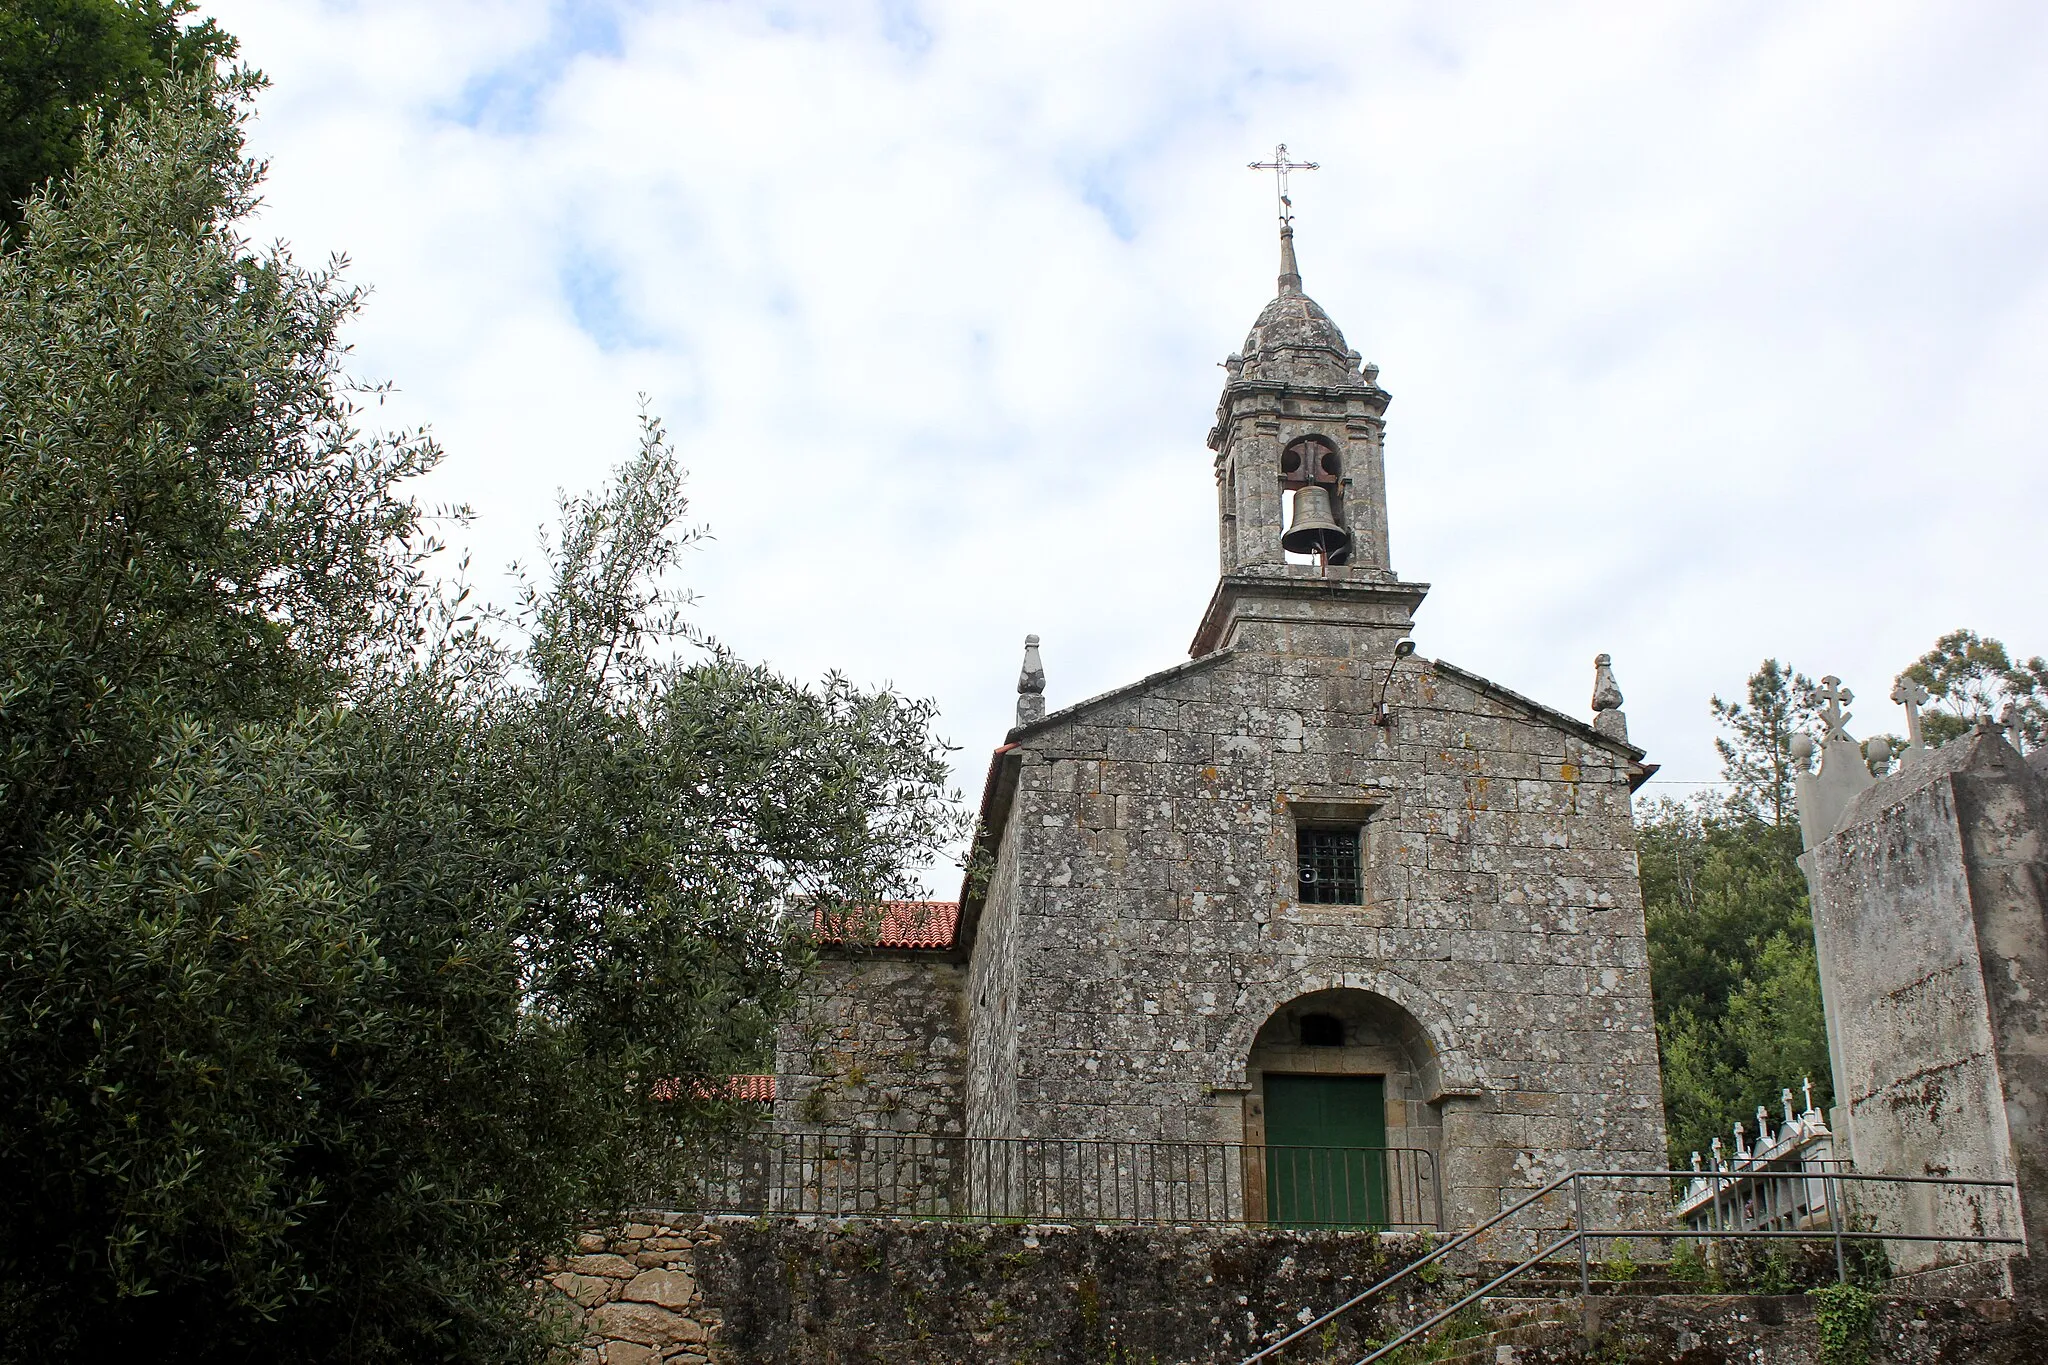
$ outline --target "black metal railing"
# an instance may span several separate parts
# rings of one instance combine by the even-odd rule
[[[660,1199],[693,1212],[1085,1223],[1244,1224],[1308,1228],[1435,1230],[1441,1228],[1441,1195],[1433,1155],[1419,1148],[1275,1146],[1231,1143],[1043,1138],[991,1138],[878,1132],[762,1130],[702,1152],[693,1181]]]
[[[1614,1215],[1655,1183],[1690,1177],[1690,1172],[1609,1170],[1574,1172],[1554,1179],[1328,1311],[1296,1327],[1244,1359],[1242,1365],[1277,1362],[1293,1347],[1314,1342],[1339,1318],[1359,1311],[1405,1283],[1434,1280],[1430,1271],[1458,1252],[1473,1253],[1504,1236],[1527,1239],[1535,1248],[1510,1267],[1359,1357],[1355,1365],[1372,1365],[1405,1348],[1554,1257],[1575,1251],[1581,1303],[1591,1296],[1594,1246],[1624,1240],[1687,1242],[1744,1241],[1832,1243],[1836,1279],[1848,1280],[1847,1247],[1883,1243],[1905,1248],[2025,1246],[2015,1180],[1866,1175],[1846,1170],[1744,1174],[1747,1180],[1821,1181],[1820,1225],[1800,1228],[1741,1226],[1674,1227],[1667,1221],[1626,1226]],[[1931,1231],[1939,1223],[1981,1229],[1970,1233]],[[1588,1209],[1589,1191],[1598,1206]]]

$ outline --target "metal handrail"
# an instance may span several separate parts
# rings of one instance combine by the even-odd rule
[[[1273,1356],[1292,1343],[1327,1325],[1340,1316],[1428,1266],[1441,1260],[1448,1254],[1497,1226],[1511,1216],[1575,1179],[1576,1173],[1558,1177],[1487,1220],[1428,1253],[1245,1359],[1241,1365],[1252,1365]]]
[[[1781,1179],[1821,1179],[1829,1185],[1830,1228],[1826,1231],[1742,1229],[1603,1228],[1585,1226],[1583,1181],[1590,1179],[1650,1179],[1689,1174],[1669,1171],[1606,1170],[1573,1172],[1557,1178],[1487,1220],[1248,1357],[1241,1365],[1255,1365],[1369,1300],[1566,1185],[1574,1187],[1574,1227],[1563,1236],[1445,1308],[1362,1357],[1355,1365],[1370,1365],[1430,1331],[1559,1252],[1576,1245],[1579,1255],[1582,1305],[1590,1295],[1589,1245],[1596,1238],[1656,1236],[1677,1240],[1698,1237],[1833,1240],[1838,1278],[1847,1281],[1843,1242],[1861,1240],[2010,1245],[2025,1246],[2024,1236],[1947,1235],[1850,1231],[1843,1226],[1837,1181],[2005,1189],[2017,1196],[2017,1181],[1943,1177],[1882,1176],[1844,1171],[1829,1171],[1817,1177],[1805,1172],[1785,1172]]]

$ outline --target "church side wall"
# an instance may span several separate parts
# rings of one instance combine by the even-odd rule
[[[1018,1113],[1026,1131],[1048,1135],[1240,1141],[1252,1036],[1277,1008],[1308,991],[1347,987],[1386,997],[1420,1022],[1437,1057],[1447,1215],[1453,1223],[1495,1211],[1502,1191],[1533,1186],[1577,1166],[1663,1166],[1665,1157],[1645,940],[1624,761],[1610,750],[1531,719],[1420,664],[1401,668],[1393,684],[1394,727],[1369,722],[1376,668],[1362,660],[1243,652],[1030,738],[1012,841],[1019,859],[1016,934],[1032,969],[1018,978],[1020,1026],[1029,1052],[1019,1070]],[[1359,809],[1366,802],[1370,892],[1364,906],[1304,906],[1294,901],[1293,842],[1297,810]]]
[[[779,1030],[777,1124],[784,1128],[847,1127],[952,1136],[963,1132],[962,1091],[966,1030],[963,968],[934,954],[915,957],[826,956],[817,963],[797,1007]]]
[[[988,888],[965,985],[968,1049],[964,1102],[967,1133],[977,1137],[1016,1136],[1017,1067],[1019,1058],[1017,916],[1019,873],[1017,824],[1020,804],[1014,804]]]

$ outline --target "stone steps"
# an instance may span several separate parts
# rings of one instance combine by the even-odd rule
[[[1627,1280],[1618,1281],[1595,1277],[1590,1284],[1590,1293],[1596,1297],[1651,1297],[1700,1293],[1699,1285],[1662,1276],[1643,1275]],[[1504,1287],[1519,1297],[1536,1298],[1578,1298],[1581,1292],[1579,1278],[1575,1272],[1567,1275],[1531,1272],[1512,1280]]]
[[[1482,1299],[1491,1330],[1452,1343],[1447,1353],[1435,1358],[1439,1365],[1498,1365],[1513,1361],[1520,1350],[1556,1346],[1580,1330],[1581,1317],[1577,1305],[1550,1298]]]

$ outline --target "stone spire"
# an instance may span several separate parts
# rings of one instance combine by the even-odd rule
[[[1018,726],[1029,725],[1043,718],[1046,708],[1044,697],[1046,678],[1039,652],[1040,637],[1034,633],[1026,636],[1023,662],[1017,684],[1018,698],[1016,710],[1016,722]]]
[[[1291,223],[1280,228],[1281,248],[1281,265],[1278,280],[1278,292],[1281,297],[1299,296],[1303,293],[1302,282],[1296,258]]]
[[[1624,700],[1613,673],[1610,653],[1596,655],[1595,664],[1596,675],[1591,706],[1594,712],[1594,727],[1603,735],[1626,743],[1628,738],[1625,715],[1621,709]]]

